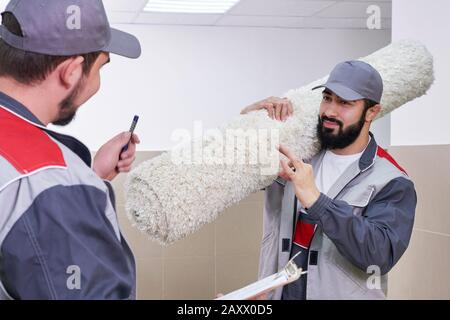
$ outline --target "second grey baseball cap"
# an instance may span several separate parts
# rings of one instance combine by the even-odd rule
[[[138,58],[141,54],[141,47],[137,38],[132,35],[110,27],[104,6],[101,0],[11,0],[4,11],[13,14],[18,21],[22,30],[23,38],[12,33],[3,26],[0,26],[0,36],[6,43],[15,48],[31,52],[49,55],[68,56],[100,51],[108,52],[131,58]]]
[[[350,101],[365,99],[369,99],[378,103],[381,101],[383,90],[383,83],[382,78],[378,71],[369,64],[358,60],[353,60],[340,63],[334,68],[325,84],[313,88],[313,90],[324,87],[330,90],[343,99]]]

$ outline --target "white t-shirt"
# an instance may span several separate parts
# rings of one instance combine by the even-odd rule
[[[321,163],[318,169],[315,173],[315,181],[318,188],[322,193],[326,194],[346,169],[354,162],[359,160],[363,152],[357,154],[347,155],[340,155],[336,154],[329,150],[325,154]]]

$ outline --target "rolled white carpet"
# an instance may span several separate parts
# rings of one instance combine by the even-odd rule
[[[318,152],[319,144],[316,134],[319,108],[322,97],[321,90],[310,90],[315,86],[326,82],[326,77],[299,89],[289,91],[285,96],[291,100],[295,109],[294,116],[283,123],[270,119],[265,110],[239,116],[233,121],[220,129],[224,137],[234,129],[241,129],[259,133],[258,137],[244,148],[246,160],[244,164],[228,164],[220,161],[220,153],[209,152],[213,150],[220,150],[220,138],[209,136],[186,145],[183,149],[173,150],[140,165],[128,175],[126,186],[127,199],[126,208],[129,217],[135,226],[163,245],[169,244],[195,232],[204,225],[215,220],[222,211],[253,193],[271,184],[277,176],[278,163],[278,153],[274,148],[277,143],[285,144],[303,159],[309,159]],[[381,117],[408,102],[425,94],[433,82],[433,58],[424,46],[414,41],[402,41],[390,45],[360,60],[367,62],[379,71],[384,83]],[[180,163],[179,153],[183,154],[186,162],[192,154],[193,145],[203,147],[203,161],[192,164]],[[270,150],[267,158],[260,158],[259,163],[252,160],[256,156],[261,156],[263,150]],[[241,151],[243,145],[236,144],[233,149]]]

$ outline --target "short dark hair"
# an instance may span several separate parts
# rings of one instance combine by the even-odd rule
[[[364,99],[365,111],[366,111],[376,105],[380,103],[378,103],[370,99]]]
[[[51,72],[55,70],[58,65],[68,59],[80,56],[84,57],[83,68],[83,72],[86,76],[90,71],[94,63],[102,51],[69,56],[57,56],[41,54],[20,50],[9,45],[2,39],[0,39],[0,77],[10,77],[22,84],[29,85],[37,84],[43,81]],[[2,25],[12,33],[23,38],[23,33],[20,24],[14,15],[9,12],[2,13]]]

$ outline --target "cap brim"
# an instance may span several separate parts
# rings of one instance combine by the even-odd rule
[[[128,33],[112,28],[111,29],[111,40],[109,44],[103,49],[103,51],[123,56],[129,58],[135,59],[141,56],[141,46],[139,40],[134,36]]]
[[[326,84],[314,87],[312,90],[315,90],[319,88],[327,88],[341,98],[348,101],[352,101],[364,99],[364,97],[358,93],[351,89],[338,83],[326,83]]]

